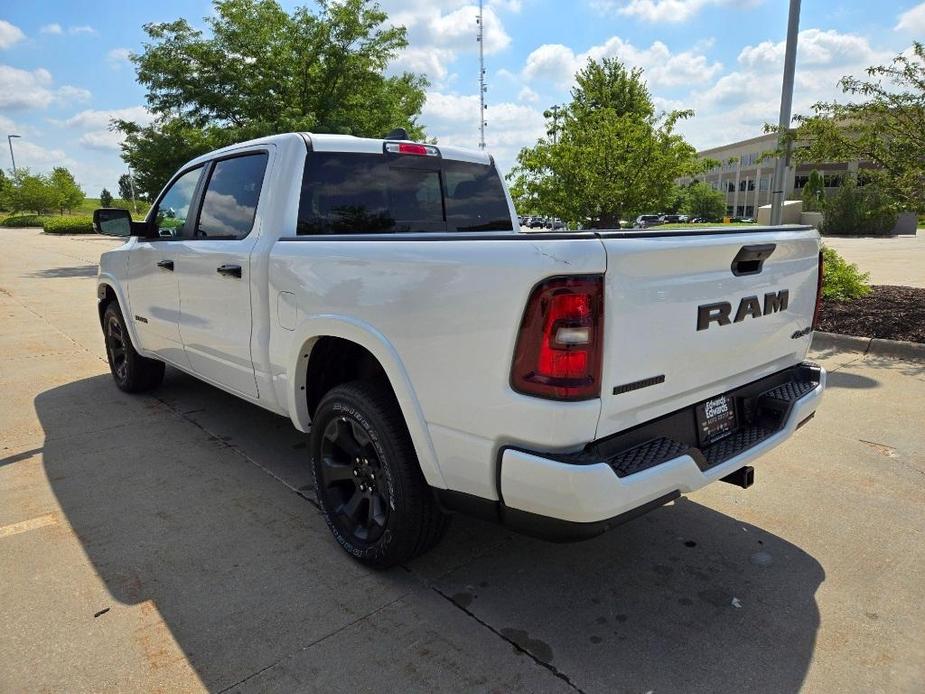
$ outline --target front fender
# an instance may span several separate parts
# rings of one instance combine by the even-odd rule
[[[306,318],[293,332],[290,352],[287,361],[287,379],[286,396],[288,408],[293,423],[298,430],[306,432],[310,429],[311,419],[308,410],[305,388],[308,366],[315,343],[322,337],[336,337],[351,341],[365,348],[379,361],[391,385],[406,423],[423,473],[429,485],[440,488],[446,488],[426,422],[408,374],[396,349],[382,333],[369,324],[348,316],[328,314]]]
[[[98,276],[97,281],[97,298],[99,302],[105,295],[105,288],[108,287],[114,292],[125,321],[125,325],[128,330],[131,341],[136,350],[143,354],[145,353],[141,348],[137,333],[136,328],[126,294],[114,275],[105,271],[101,271]]]

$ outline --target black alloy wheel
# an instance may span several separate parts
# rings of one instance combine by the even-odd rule
[[[125,382],[128,368],[126,343],[122,325],[117,315],[110,313],[107,317],[105,335],[110,364],[113,374],[118,382]]]
[[[115,384],[125,392],[136,393],[152,389],[161,383],[165,370],[164,362],[142,356],[135,350],[123,316],[117,303],[113,301],[106,306],[103,314],[102,323],[107,358]]]
[[[359,423],[350,416],[340,416],[330,420],[325,427],[321,443],[320,487],[319,492],[325,495],[331,509],[334,523],[346,537],[366,543],[375,543],[382,535],[386,527],[389,515],[388,485],[379,458],[370,438]]]

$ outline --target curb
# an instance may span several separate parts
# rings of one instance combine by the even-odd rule
[[[815,350],[830,350],[859,352],[876,356],[925,361],[925,343],[861,337],[817,331],[813,335],[811,348]]]

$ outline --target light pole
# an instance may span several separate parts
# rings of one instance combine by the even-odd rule
[[[771,225],[779,225],[782,220],[782,211],[785,194],[785,178],[786,168],[789,164],[790,144],[789,130],[790,126],[799,23],[801,0],[790,0],[788,25],[778,131],[778,147],[779,153],[775,166],[772,189],[772,203],[770,221]]]
[[[20,135],[12,134],[8,134],[8,141],[10,152],[14,176],[16,175],[17,171],[14,154],[13,152],[12,141],[13,138],[20,138]]]

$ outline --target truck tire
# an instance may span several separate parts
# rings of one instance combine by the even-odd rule
[[[135,351],[121,311],[117,302],[111,301],[106,308],[103,317],[103,329],[108,363],[117,386],[125,392],[136,393],[149,390],[159,385],[163,379],[165,367],[164,362],[143,357]]]
[[[380,381],[354,381],[334,388],[325,395],[319,405],[312,423],[311,438],[312,467],[317,498],[326,523],[340,546],[357,560],[373,568],[386,568],[406,561],[427,551],[440,540],[449,519],[440,509],[421,472],[409,434],[395,398],[387,384]]]

